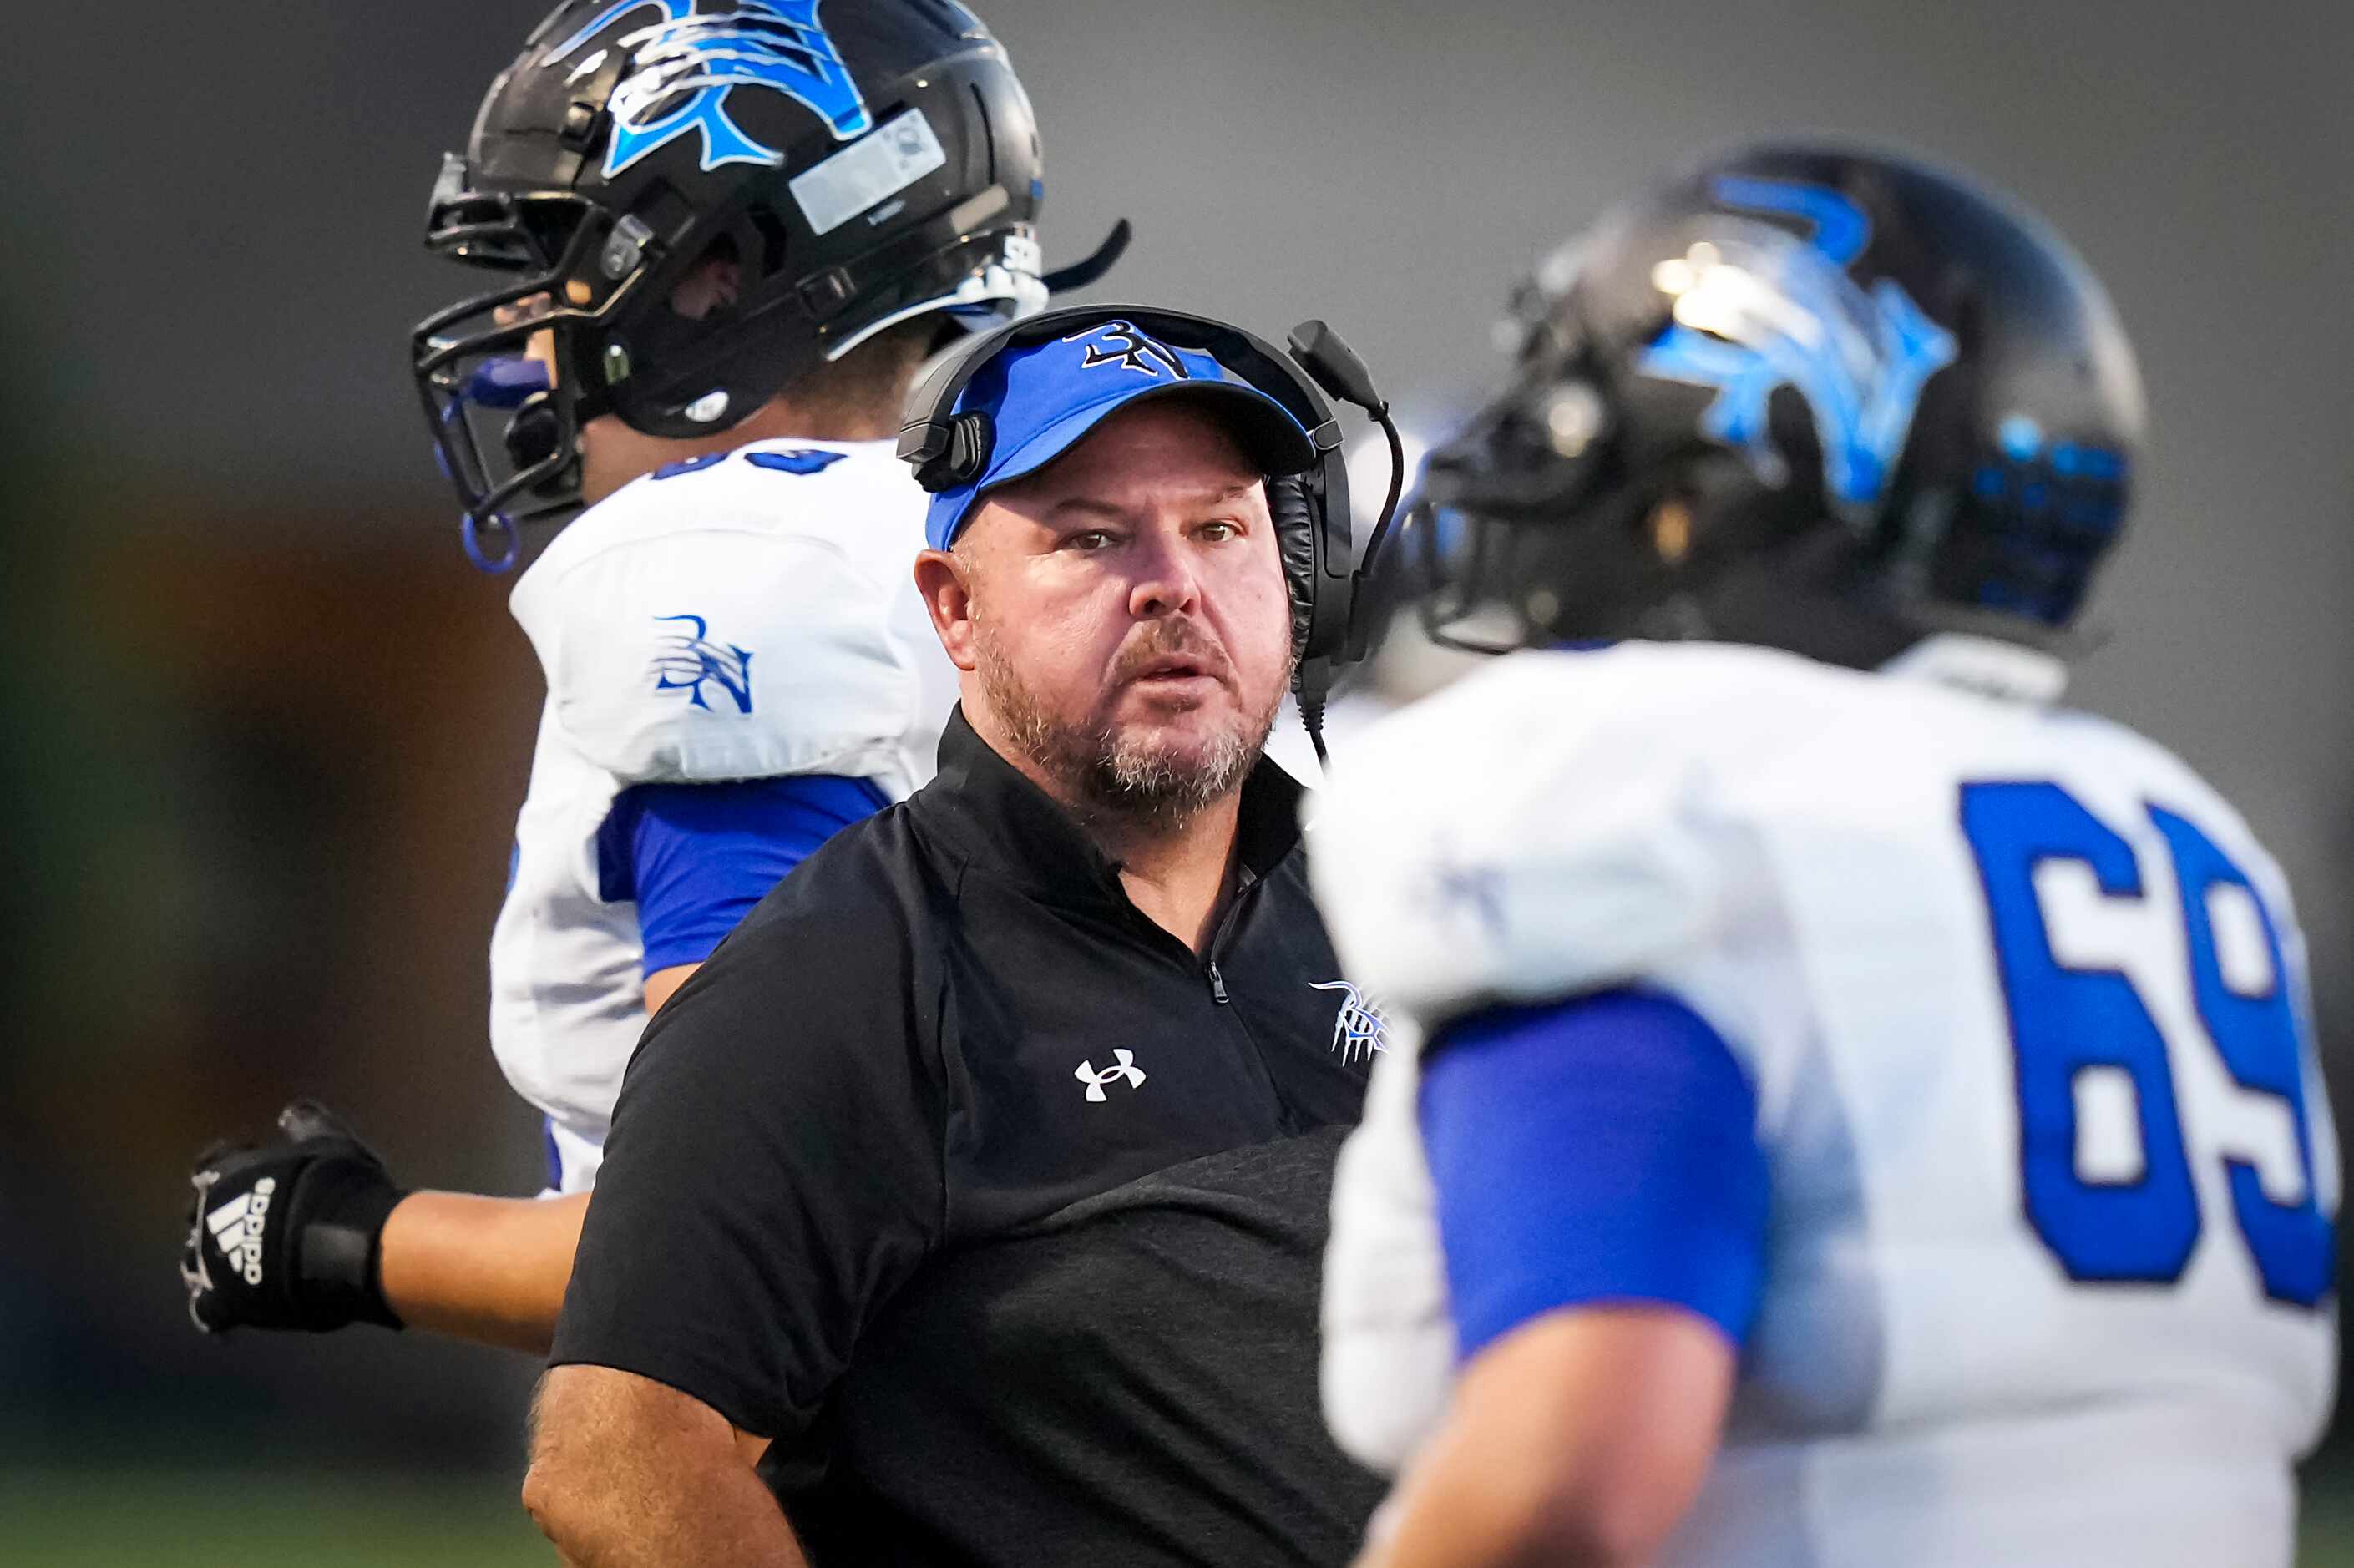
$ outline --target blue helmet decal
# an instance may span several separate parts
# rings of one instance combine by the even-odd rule
[[[697,14],[695,0],[617,0],[547,57],[551,66],[567,59],[615,21],[636,11],[658,11],[660,19],[621,37],[615,46],[633,52],[631,70],[617,85],[609,102],[614,128],[603,172],[609,179],[669,143],[699,131],[702,138],[701,167],[705,172],[734,162],[779,166],[785,154],[752,139],[726,115],[726,101],[736,88],[764,89],[791,98],[824,120],[835,140],[849,140],[872,129],[871,114],[830,36],[818,19],[819,0],[741,0],[724,10]],[[601,51],[584,59],[575,72],[593,69]]]
[[[1836,503],[1857,509],[1878,503],[1908,436],[1924,387],[1957,355],[1955,337],[1925,314],[1898,282],[1882,277],[1867,292],[1845,270],[1870,241],[1870,220],[1850,200],[1825,186],[1725,175],[1712,184],[1715,198],[1727,207],[1806,219],[1812,232],[1803,239],[1771,223],[1728,220],[1721,235],[1653,268],[1652,281],[1674,300],[1674,319],[1637,362],[1643,374],[1717,389],[1700,423],[1708,439],[1742,450],[1764,482],[1778,485],[1787,481],[1787,464],[1771,440],[1766,413],[1772,392],[1786,385],[1797,389],[1810,408],[1822,453],[1826,491]]]
[[[1812,247],[1838,267],[1846,268],[1863,251],[1870,238],[1870,224],[1864,214],[1841,194],[1824,187],[1746,176],[1723,175],[1712,182],[1712,192],[1719,202],[1736,208],[1804,218],[1814,226]]]

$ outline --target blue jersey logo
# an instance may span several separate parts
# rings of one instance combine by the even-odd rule
[[[694,0],[618,0],[549,56],[550,65],[565,60],[618,19],[637,11],[657,11],[661,19],[621,37],[614,46],[633,52],[631,70],[615,88],[610,101],[614,132],[603,170],[608,180],[667,144],[699,131],[702,137],[701,168],[706,172],[730,163],[781,164],[783,153],[752,140],[726,112],[726,97],[737,88],[766,89],[795,100],[823,119],[837,141],[862,135],[873,127],[869,110],[817,14],[820,0],[740,0],[726,9],[697,14]]]
[[[1743,451],[1763,482],[1778,486],[1787,480],[1787,464],[1771,440],[1766,419],[1770,396],[1780,386],[1794,387],[1810,408],[1822,452],[1826,490],[1835,503],[1860,509],[1877,504],[1904,446],[1923,388],[1931,376],[1956,359],[1956,339],[1924,313],[1894,280],[1878,279],[1868,293],[1845,270],[1869,242],[1870,220],[1850,200],[1825,187],[1727,175],[1714,182],[1715,196],[1728,207],[1805,219],[1813,231],[1803,240],[1771,224],[1730,221],[1722,235],[1654,268],[1652,282],[1675,300],[1674,320],[1638,362],[1643,374],[1717,389],[1700,426],[1709,439]]]
[[[716,684],[740,714],[750,715],[754,703],[748,672],[753,652],[738,646],[710,641],[705,618],[689,614],[654,618],[660,622],[685,629],[661,638],[653,667],[655,691],[686,690],[690,705],[716,712],[705,691],[705,684]]]

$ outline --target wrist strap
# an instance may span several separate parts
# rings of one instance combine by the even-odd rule
[[[364,1320],[398,1330],[405,1327],[383,1294],[380,1278],[381,1230],[393,1209],[409,1194],[383,1178],[380,1167],[374,1171],[354,1170],[318,1173],[334,1184],[318,1194],[316,1206],[301,1234],[299,1272],[304,1296],[321,1314],[337,1323]]]

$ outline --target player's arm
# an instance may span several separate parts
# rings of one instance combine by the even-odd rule
[[[1560,1310],[1532,1320],[1490,1346],[1464,1369],[1448,1417],[1403,1479],[1388,1516],[1396,1521],[1360,1559],[1365,1568],[1525,1564],[1558,1568],[1616,1568],[1649,1563],[1694,1496],[1714,1453],[1733,1378],[1734,1354],[1712,1324],[1679,1309],[1629,1306]]]
[[[576,1253],[589,1193],[520,1199],[422,1190],[401,1197],[385,1222],[378,1244],[377,1274],[386,1308],[404,1327],[542,1356],[549,1347]],[[658,1012],[697,969],[700,961],[672,965],[646,975],[645,996],[649,1014]]]
[[[324,1332],[358,1322],[421,1329],[503,1348],[545,1352],[559,1309],[587,1205],[587,1194],[540,1200],[400,1190],[378,1157],[320,1107],[298,1100],[281,1114],[278,1139],[261,1147],[207,1152],[193,1172],[196,1199],[181,1265],[193,1318],[208,1333],[247,1328]]]
[[[684,983],[700,966],[699,962],[674,964],[647,972],[644,983],[645,1004],[649,1015],[658,1012]]]
[[[387,1304],[407,1327],[497,1347],[545,1354],[570,1273],[589,1195],[585,1192],[542,1199],[513,1199],[427,1190],[407,1196],[387,1218],[380,1241],[380,1279]]]
[[[653,1380],[608,1367],[577,1364],[555,1368],[544,1378],[535,1404],[532,1462],[523,1492],[525,1506],[573,1568],[626,1568],[693,1563],[742,1564],[751,1568],[800,1568],[806,1563],[771,1492],[752,1468],[767,1443],[741,1432],[709,1404]]]
[[[405,1326],[492,1346],[544,1355],[547,1351],[569,1277],[589,1195],[584,1192],[535,1199],[515,1199],[425,1190],[407,1195],[390,1213],[380,1238],[379,1275],[387,1306]],[[644,991],[649,1015],[659,1012],[700,966],[700,961],[672,964],[646,975]]]
[[[1500,1009],[1460,1021],[1433,1043],[1419,1109],[1464,1368],[1444,1424],[1411,1465],[1363,1561],[1385,1568],[1483,1568],[1524,1563],[1616,1566],[1649,1562],[1691,1501],[1712,1461],[1763,1275],[1767,1190],[1753,1091],[1742,1066],[1707,1022],[1671,997],[1619,991],[1540,1008]]]
[[[608,897],[632,899],[639,909],[648,1012],[656,1014],[748,912],[827,837],[885,803],[879,790],[865,781],[826,776],[797,776],[724,784],[638,786],[622,793],[599,837],[599,876]],[[538,1354],[547,1351],[570,1273],[588,1200],[586,1192],[540,1200],[499,1199],[449,1192],[419,1192],[402,1202],[384,1228],[381,1266],[384,1294],[393,1310],[411,1327]]]
[[[426,1190],[408,1195],[392,1211],[381,1234],[379,1270],[386,1303],[407,1327],[496,1347],[546,1354],[569,1277],[589,1194],[583,1192],[536,1199],[504,1198]],[[700,961],[675,963],[646,974],[644,1002],[650,1015],[659,1012],[700,966]]]
[[[281,1118],[281,1140],[261,1149],[217,1151],[201,1159],[194,1177],[199,1197],[182,1265],[196,1321],[212,1332],[239,1326],[327,1331],[358,1320],[421,1330],[540,1355],[548,1350],[581,1231],[588,1194],[527,1200],[398,1189],[376,1156],[314,1107],[293,1106]],[[647,1008],[659,1011],[758,901],[832,833],[884,803],[879,791],[864,780],[799,776],[726,784],[643,786],[624,792],[599,842],[600,874],[611,895],[637,902],[645,948]],[[205,1220],[265,1180],[292,1195],[255,1223],[273,1226],[287,1264],[255,1273],[226,1258]]]

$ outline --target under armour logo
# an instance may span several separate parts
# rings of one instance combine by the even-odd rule
[[[1114,1050],[1116,1065],[1098,1073],[1093,1066],[1091,1060],[1084,1060],[1075,1070],[1075,1077],[1087,1086],[1086,1099],[1093,1104],[1107,1101],[1106,1085],[1124,1078],[1132,1089],[1145,1082],[1147,1075],[1134,1065],[1133,1053],[1125,1047]]]
[[[1087,354],[1080,368],[1117,366],[1156,379],[1165,372],[1180,379],[1192,378],[1180,357],[1172,349],[1144,335],[1125,320],[1112,320],[1064,338],[1062,342],[1085,342]]]
[[[1377,1003],[1365,997],[1357,987],[1342,979],[1329,982],[1311,982],[1311,990],[1342,991],[1343,999],[1334,1022],[1331,1046],[1344,1063],[1365,1059],[1386,1049],[1386,1022]]]

